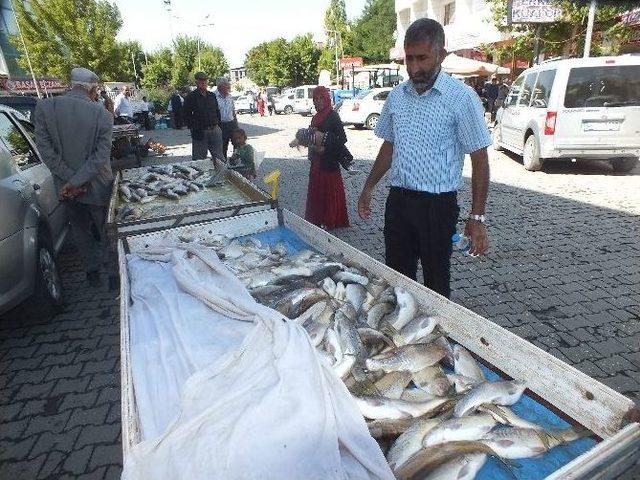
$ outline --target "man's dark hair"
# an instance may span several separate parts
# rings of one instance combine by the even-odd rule
[[[435,20],[426,18],[421,18],[414,21],[408,28],[405,34],[404,43],[405,45],[409,44],[412,45],[424,41],[429,42],[433,49],[440,49],[445,47],[445,37],[444,30],[441,24]]]
[[[235,134],[241,134],[244,138],[246,141],[247,137],[245,130],[241,128],[235,128],[232,133],[232,135]]]

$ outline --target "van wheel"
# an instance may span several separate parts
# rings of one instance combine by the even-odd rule
[[[286,105],[284,109],[284,113],[288,115],[293,113],[293,107],[289,105]]]
[[[492,135],[492,148],[496,151],[502,151],[503,149],[504,148],[500,145],[501,137],[501,133],[499,125],[496,125],[493,130]]]
[[[537,171],[541,170],[543,161],[540,157],[539,146],[536,137],[532,134],[526,139],[523,155],[523,164],[525,169],[529,171]]]
[[[611,164],[615,172],[625,173],[629,172],[635,168],[638,163],[639,159],[635,158],[616,158],[611,161]]]
[[[58,269],[53,250],[49,241],[41,235],[39,235],[36,256],[35,286],[34,295],[35,303],[40,307],[51,313],[59,311],[63,304],[62,285]]]
[[[379,118],[379,114],[372,114],[367,117],[365,124],[367,128],[371,130],[375,130]]]

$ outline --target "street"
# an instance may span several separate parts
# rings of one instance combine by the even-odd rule
[[[534,173],[526,171],[517,155],[494,152],[490,147],[491,184],[487,214],[491,248],[486,258],[472,258],[454,253],[452,260],[452,300],[504,327],[639,403],[640,399],[640,223],[640,167],[627,174],[616,174],[603,162],[553,163]],[[64,311],[50,319],[42,316],[36,307],[27,303],[6,314],[0,321],[0,478],[21,479],[49,478],[116,479],[121,472],[119,292],[108,290],[106,276],[100,289],[86,286],[77,251],[70,240],[59,259],[67,303]],[[239,118],[248,135],[248,143],[267,155],[259,170],[259,179],[273,169],[281,169],[280,205],[303,216],[309,165],[305,152],[287,146],[298,128],[308,125],[310,118],[297,115],[266,117],[244,115]],[[370,131],[347,127],[348,147],[356,159],[352,173],[343,172],[352,226],[332,233],[379,260],[384,260],[383,213],[386,185],[379,185],[374,196],[372,220],[363,222],[356,214],[356,200],[381,143]],[[144,135],[168,146],[167,156],[146,158],[146,164],[190,159],[190,139],[186,130],[155,130]],[[459,195],[462,219],[469,213],[471,167],[467,160],[464,171],[465,184]],[[635,478],[631,472],[622,478]]]

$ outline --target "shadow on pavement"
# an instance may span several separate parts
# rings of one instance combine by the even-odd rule
[[[239,123],[239,127],[245,130],[249,139],[278,132],[284,130],[281,128],[276,128],[259,125],[244,123],[242,121],[242,117],[238,118]]]

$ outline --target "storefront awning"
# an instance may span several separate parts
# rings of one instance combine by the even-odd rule
[[[496,74],[508,74],[512,71],[509,68],[489,63],[462,57],[452,53],[445,58],[442,64],[442,68],[446,73],[464,76],[478,75],[476,76],[490,76]]]

